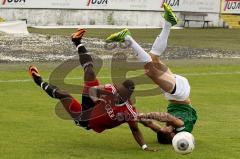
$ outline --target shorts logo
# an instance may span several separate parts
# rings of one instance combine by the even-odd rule
[[[226,2],[224,9],[224,11],[231,10],[240,10],[240,0],[225,0],[225,4]]]
[[[2,5],[6,5],[8,3],[14,4],[19,3],[23,3],[21,2],[25,3],[27,1],[25,0],[3,0]]]
[[[108,0],[88,0],[87,6],[94,5],[105,5],[103,4],[107,5],[108,4]]]

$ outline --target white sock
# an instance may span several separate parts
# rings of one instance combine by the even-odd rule
[[[160,35],[157,37],[152,47],[151,53],[155,55],[159,56],[166,50],[167,46],[168,38],[170,33],[171,25],[172,27],[171,23],[170,23],[166,21],[165,22],[165,23]]]
[[[152,59],[150,55],[145,51],[144,50],[131,36],[127,35],[125,38],[125,40],[130,42],[131,43],[130,45],[137,57],[140,62],[148,63],[153,61],[152,60]]]

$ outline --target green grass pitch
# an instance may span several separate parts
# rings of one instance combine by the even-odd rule
[[[47,158],[56,159],[74,159],[85,158],[89,159],[118,158],[124,159],[127,158],[157,158],[183,158],[200,159],[204,158],[219,159],[236,159],[240,154],[239,114],[240,96],[239,92],[240,86],[240,65],[238,60],[178,60],[176,61],[166,61],[173,71],[177,73],[186,75],[190,82],[192,87],[192,92],[191,96],[193,104],[198,111],[199,119],[193,133],[196,139],[196,148],[194,152],[187,156],[182,156],[175,153],[171,146],[159,145],[156,141],[156,135],[149,130],[141,126],[145,138],[148,145],[152,147],[158,147],[162,150],[156,153],[143,152],[135,142],[127,125],[122,126],[105,132],[102,134],[97,134],[91,131],[87,131],[75,126],[72,121],[63,120],[56,116],[54,108],[57,101],[48,97],[48,96],[30,81],[27,72],[27,68],[29,64],[1,64],[0,67],[0,102],[1,100],[0,123],[1,128],[0,135],[0,159],[33,159]],[[137,98],[137,108],[142,111],[146,112],[155,111],[165,111],[167,102],[160,95],[159,96],[143,98]],[[40,67],[43,77],[48,78],[51,72],[58,64],[35,64]],[[71,73],[68,77],[82,77],[82,72],[80,67]],[[99,76],[110,76],[110,70],[106,67],[100,72]],[[83,80],[67,80],[66,83],[81,84]],[[101,83],[106,83],[111,82],[107,79],[100,79]],[[81,95],[75,95],[79,100]],[[17,79],[22,81],[12,81]],[[131,75],[136,74],[132,72]]]
[[[185,75],[189,80],[192,88],[191,97],[194,106],[198,113],[199,119],[196,125],[193,133],[196,139],[196,148],[192,154],[186,156],[182,156],[175,153],[170,145],[159,145],[156,141],[156,136],[152,131],[141,126],[146,142],[149,146],[160,148],[159,152],[155,153],[143,152],[135,142],[127,125],[122,126],[105,132],[101,134],[97,134],[91,131],[86,131],[74,125],[72,121],[64,120],[60,119],[55,113],[55,107],[57,100],[51,99],[32,82],[27,72],[28,63],[16,64],[0,64],[0,101],[1,105],[0,112],[0,159],[89,159],[143,159],[147,158],[156,159],[166,158],[173,159],[185,158],[194,159],[237,159],[240,155],[240,128],[239,124],[240,120],[239,116],[240,112],[240,59],[234,59],[216,60],[211,59],[207,60],[175,60],[165,61],[174,73]],[[213,29],[187,29],[185,30],[174,30],[171,35],[170,40],[170,45],[179,45],[197,48],[214,48],[219,49],[240,51],[239,38],[239,30]],[[163,97],[160,95],[152,97],[138,97],[136,105],[137,109],[143,112],[160,111],[165,111],[167,103]],[[159,32],[159,30],[133,30],[133,35],[138,41],[145,42],[152,42],[154,38]],[[43,77],[47,79],[58,63],[34,63],[39,67]],[[70,35],[73,29],[48,30],[30,29],[30,31],[36,33]],[[100,30],[89,29],[88,37],[96,37],[103,38],[115,30]],[[83,73],[81,68],[76,68],[68,77],[81,78]],[[104,67],[98,76],[105,77],[110,77],[110,67]],[[67,83],[78,84],[82,84],[82,80],[66,80]],[[101,83],[107,83],[111,82],[108,78],[100,78]],[[140,72],[131,72],[130,75],[135,75]],[[80,100],[80,95],[73,95]],[[141,89],[147,87],[142,85]],[[99,33],[104,31],[104,35]]]

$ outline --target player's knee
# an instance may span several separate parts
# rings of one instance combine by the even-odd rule
[[[96,76],[94,71],[92,67],[88,67],[86,68],[85,69],[85,80],[88,81],[92,81],[96,79]]]
[[[153,62],[156,63],[154,62],[159,62],[159,56],[152,53],[148,54],[151,56]]]
[[[72,97],[68,92],[57,90],[55,94],[56,94],[56,98],[61,99],[72,98]]]
[[[153,79],[157,78],[156,73],[154,70],[150,69],[148,71],[147,69],[145,73],[149,78]]]

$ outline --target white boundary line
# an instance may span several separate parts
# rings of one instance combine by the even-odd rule
[[[189,73],[182,74],[180,75],[189,76],[203,76],[218,75],[231,75],[240,74],[240,71],[235,71],[237,72],[217,72],[201,73],[191,73],[187,74]],[[0,80],[0,83],[23,83],[32,82],[32,79],[24,79],[22,80],[13,79],[9,80]],[[123,78],[121,77],[98,77],[98,79],[107,79],[116,78],[114,79],[119,78]],[[79,78],[75,77],[77,78],[65,78],[65,80],[81,80],[84,78]],[[128,76],[129,78],[132,77],[137,77],[135,76]]]
[[[125,28],[134,29],[158,29],[163,27],[155,26],[130,26],[124,25],[120,26],[116,25],[73,25],[71,26],[67,25],[65,26],[32,26],[30,27],[41,29],[60,29],[65,28],[63,29],[68,28],[85,28],[89,29],[87,28],[106,29],[121,29]],[[183,29],[183,27],[172,27],[172,29]]]

